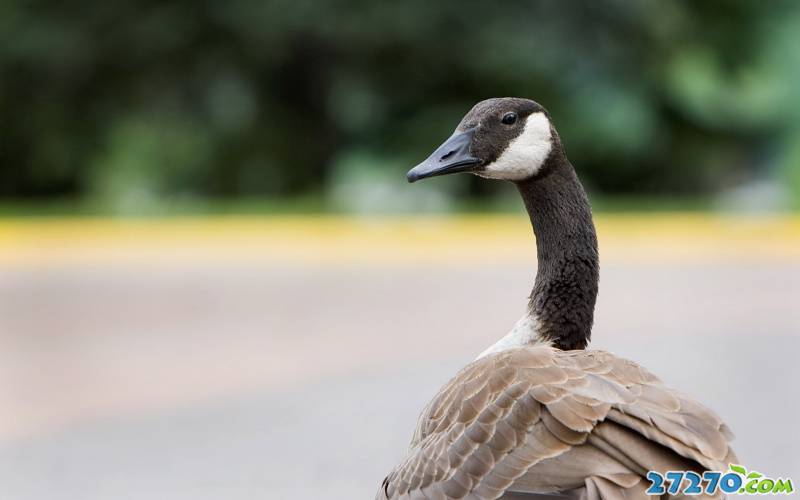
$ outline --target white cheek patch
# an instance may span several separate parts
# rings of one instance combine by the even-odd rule
[[[499,158],[477,174],[484,177],[514,181],[518,181],[534,176],[541,168],[548,156],[552,148],[550,122],[544,114],[540,112],[530,115],[527,119],[522,133],[511,142]]]

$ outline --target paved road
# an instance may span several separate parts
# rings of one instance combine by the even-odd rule
[[[443,381],[505,331],[521,314],[534,270],[521,262],[421,266],[417,264],[321,265],[178,261],[132,266],[105,264],[0,269],[0,498],[18,500],[371,498],[384,473],[401,457],[421,407]],[[720,263],[682,259],[666,264],[613,260],[604,266],[593,346],[637,360],[670,383],[701,399],[724,416],[737,434],[736,449],[746,464],[767,474],[800,477],[800,404],[796,387],[800,376],[800,263],[749,260]]]

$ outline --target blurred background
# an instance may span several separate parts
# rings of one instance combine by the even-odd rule
[[[737,433],[736,450],[746,466],[772,476],[800,475],[800,405],[796,397],[800,335],[800,4],[791,1],[625,2],[399,2],[282,0],[211,2],[28,2],[0,1],[0,409],[0,488],[3,498],[22,499],[170,498],[370,498],[388,470],[401,459],[421,408],[444,381],[507,330],[522,313],[535,271],[535,243],[513,186],[463,175],[407,186],[403,174],[444,140],[475,101],[509,95],[534,98],[548,108],[596,210],[603,268],[593,345],[633,359],[719,412]]]

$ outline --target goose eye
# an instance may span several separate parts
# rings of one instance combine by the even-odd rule
[[[517,114],[513,112],[509,112],[504,115],[501,120],[503,124],[510,125],[515,123],[517,119]]]

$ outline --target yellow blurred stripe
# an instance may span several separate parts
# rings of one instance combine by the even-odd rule
[[[535,248],[527,218],[521,215],[402,216],[367,218],[340,216],[231,216],[148,219],[78,218],[0,218],[0,266],[65,265],[81,263],[150,262],[154,260],[225,260],[248,259],[281,262],[324,262],[383,263],[399,262],[466,263],[481,260],[531,260]],[[603,260],[618,259],[652,261],[676,259],[761,259],[800,260],[800,215],[776,215],[752,217],[689,213],[659,213],[655,214],[601,214],[596,216]]]

